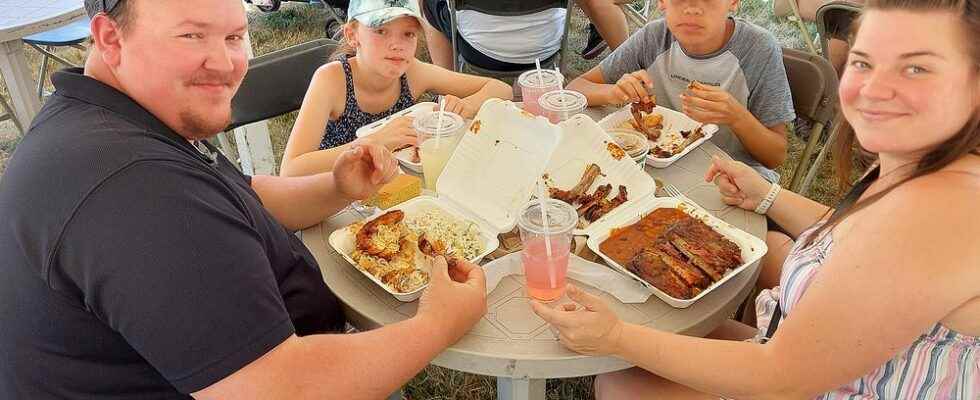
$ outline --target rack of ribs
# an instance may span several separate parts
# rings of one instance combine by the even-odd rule
[[[672,297],[682,299],[689,299],[695,295],[694,291],[679,277],[671,271],[670,267],[662,261],[661,256],[654,251],[647,249],[635,256],[627,266],[629,270],[641,278]]]
[[[673,224],[662,236],[696,266],[703,271],[715,281],[720,280],[728,270],[733,269],[742,264],[741,252],[738,246],[709,227],[703,222],[694,218],[689,218]]]

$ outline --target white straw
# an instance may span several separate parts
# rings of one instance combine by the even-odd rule
[[[437,120],[436,132],[436,136],[435,147],[438,148],[440,147],[440,139],[442,135],[442,125],[444,113],[445,103],[445,96],[440,96],[439,103],[439,112]]]
[[[539,58],[535,58],[535,63],[537,71],[537,75],[539,79],[539,84],[543,85],[544,83],[543,77],[542,75],[542,71]]]
[[[552,252],[550,226],[548,219],[548,208],[545,195],[544,186],[543,180],[538,187],[538,195],[539,205],[542,215],[542,221],[547,258],[551,261],[552,257]],[[548,261],[547,265],[550,287],[555,289],[557,286],[557,281],[556,272],[553,263]]]

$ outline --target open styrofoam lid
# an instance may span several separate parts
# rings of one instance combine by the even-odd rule
[[[438,181],[436,189],[438,194],[471,213],[498,233],[508,232],[514,228],[517,216],[523,206],[528,202],[535,187],[560,139],[561,130],[543,117],[534,116],[522,110],[512,102],[491,98],[484,103],[470,127],[464,134]]]
[[[616,144],[614,139],[593,120],[584,114],[578,114],[559,124],[562,131],[561,139],[545,170],[548,175],[549,183],[563,190],[569,190],[579,182],[588,165],[595,164],[599,167],[602,173],[588,189],[588,193],[594,192],[599,185],[609,184],[613,185],[613,192],[606,198],[612,198],[617,194],[618,186],[622,185],[626,188],[629,200],[613,210],[587,227],[574,229],[574,235],[589,235],[591,226],[608,218],[618,212],[632,207],[641,199],[651,195],[656,189],[656,184],[652,177],[641,168]]]

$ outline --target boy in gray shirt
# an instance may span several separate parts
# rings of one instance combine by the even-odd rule
[[[740,19],[729,17],[728,12],[736,10],[738,1],[714,0],[695,2],[680,0],[665,0],[660,2],[666,17],[649,23],[638,31],[598,65],[569,84],[569,88],[584,93],[590,105],[622,104],[628,102],[647,101],[652,93],[658,104],[682,112],[700,122],[718,124],[721,129],[711,140],[734,158],[751,166],[772,182],[777,182],[780,176],[772,170],[786,160],[786,123],[795,118],[789,86],[782,61],[781,49],[773,35],[759,27]],[[697,88],[687,88],[693,80],[700,82]]]

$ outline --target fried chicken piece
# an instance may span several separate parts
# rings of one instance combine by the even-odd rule
[[[429,281],[429,274],[413,267],[390,270],[379,276],[380,280],[390,286],[395,292],[404,293],[414,291]]]
[[[690,287],[679,277],[678,277],[656,252],[647,249],[641,252],[634,257],[627,266],[628,269],[642,279],[672,297],[680,299],[690,299],[697,293]]]
[[[356,244],[357,248],[366,254],[386,259],[390,259],[401,250],[401,229],[397,226],[404,219],[404,213],[400,210],[392,210],[364,224],[356,234]]]
[[[601,174],[601,170],[595,163],[588,165],[580,180],[572,189],[567,191],[556,188],[549,188],[549,197],[566,202],[571,205],[582,201],[580,198],[592,185],[597,177]]]
[[[439,240],[430,241],[424,233],[418,238],[418,249],[424,254],[430,257],[443,256],[446,260],[449,268],[455,268],[459,258],[449,253],[445,245]]]

